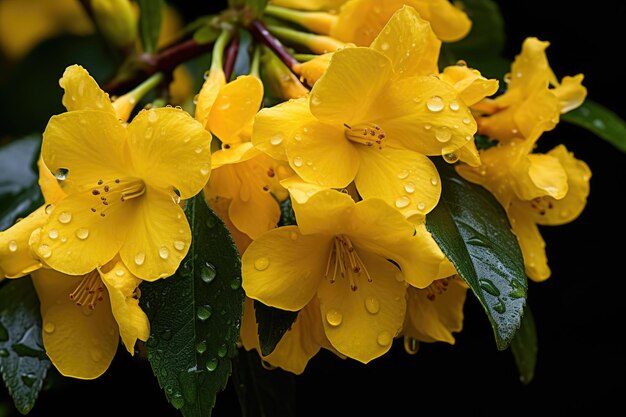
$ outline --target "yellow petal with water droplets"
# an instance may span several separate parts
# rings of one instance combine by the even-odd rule
[[[531,279],[538,282],[546,280],[550,277],[551,272],[548,266],[545,250],[545,243],[532,216],[532,212],[528,211],[523,205],[513,202],[507,211],[511,224],[513,232],[517,237],[524,260],[526,274]]]
[[[498,91],[499,83],[497,79],[488,79],[482,76],[478,70],[470,68],[465,65],[453,65],[445,68],[439,78],[451,85],[459,92],[459,97],[467,106],[471,106],[483,99],[494,94]]]
[[[293,209],[298,220],[298,225],[300,233],[307,234],[320,234],[335,235],[347,232],[349,226],[352,222],[351,218],[355,208],[355,202],[348,194],[330,189],[325,189],[312,194],[309,198],[302,203],[292,200]]]
[[[65,91],[62,101],[68,111],[83,110],[90,110],[107,112],[114,116],[117,116],[108,95],[98,85],[96,81],[91,77],[86,69],[79,65],[68,66],[59,82],[59,83]]]
[[[272,230],[262,235],[252,242],[242,257],[242,282],[244,290],[248,296],[270,306],[292,311],[300,310],[313,298],[324,275],[333,237],[328,235],[302,235],[299,231],[297,226],[287,226]]]
[[[46,203],[56,203],[67,195],[60,186],[58,181],[45,164],[41,155],[37,163],[39,174],[38,183]]]
[[[225,75],[222,69],[211,69],[209,71],[207,79],[205,80],[196,100],[195,117],[203,126],[206,126],[213,105],[218,95],[221,88],[226,84]]]
[[[579,74],[573,77],[567,76],[563,77],[559,86],[552,90],[559,101],[560,111],[562,115],[580,106],[585,100],[587,93],[587,89],[581,84],[584,78],[583,74]]]
[[[296,175],[295,175],[281,181],[281,185],[288,189],[290,195],[292,199],[294,199],[297,204],[302,204],[306,203],[311,196],[318,192],[329,189],[329,188],[306,182]]]
[[[48,357],[62,375],[80,379],[94,379],[102,375],[108,368],[117,350],[119,342],[119,333],[117,324],[112,313],[107,290],[102,293],[102,298],[92,311],[85,306],[77,306],[68,296],[82,280],[82,276],[76,277],[65,275],[54,270],[42,269],[32,274],[34,285],[40,300],[43,326],[43,343]]]
[[[41,263],[38,257],[32,255],[29,245],[29,240],[34,230],[43,226],[49,217],[46,211],[46,206],[44,205],[6,230],[0,232],[0,277],[15,278],[21,277],[41,267]],[[51,205],[48,211],[51,211],[52,207]]]

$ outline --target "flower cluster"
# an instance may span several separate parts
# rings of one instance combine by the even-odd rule
[[[183,210],[185,201],[200,193],[229,229],[241,257],[242,286],[246,296],[239,340],[245,350],[258,350],[265,363],[299,374],[320,348],[366,363],[388,352],[395,338],[403,338],[408,351],[414,354],[419,342],[455,342],[453,333],[461,330],[467,288],[478,291],[429,226],[429,215],[442,206],[444,175],[483,186],[501,205],[519,245],[527,277],[539,282],[551,275],[538,225],[560,225],[574,220],[584,209],[589,191],[590,169],[560,144],[545,154],[535,151],[542,134],[557,127],[561,115],[581,106],[587,96],[582,74],[558,80],[546,58],[547,42],[528,37],[501,83],[461,60],[442,65],[444,44],[465,38],[473,27],[467,13],[446,0],[273,0],[255,17],[252,6],[232,9],[207,24],[214,35],[206,42],[181,43],[183,49],[195,45],[198,54],[210,50],[211,62],[198,93],[176,94],[170,72],[185,60],[147,71],[130,58],[112,89],[131,84],[120,97],[109,96],[81,65],[68,66],[60,80],[66,112],[50,118],[43,135],[38,166],[43,205],[0,234],[0,277],[14,279],[30,275],[40,301],[43,344],[48,358],[63,375],[84,379],[99,378],[113,360],[120,338],[130,355],[151,336],[148,317],[140,305],[142,283],[176,276],[196,236]],[[136,24],[134,13],[123,4],[124,14],[115,15],[92,4],[102,34],[125,48],[138,34],[135,26],[122,33],[111,23],[118,18]],[[262,347],[257,306],[291,314],[291,319],[270,350]],[[245,66],[234,64],[242,32],[249,32]],[[147,100],[156,85],[169,87],[174,108],[160,98]],[[191,57],[173,42],[165,57]],[[482,288],[494,297],[501,294],[480,280]],[[287,222],[285,210],[293,209],[294,218]],[[143,99],[144,109],[134,109]]]

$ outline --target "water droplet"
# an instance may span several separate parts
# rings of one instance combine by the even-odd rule
[[[295,167],[302,167],[303,163],[303,161],[302,157],[296,157],[293,159],[293,163]]]
[[[181,395],[179,394],[175,394],[170,400],[170,402],[175,409],[179,410],[184,406],[185,402]]]
[[[208,175],[210,172],[210,168],[209,164],[203,164],[200,170],[201,175],[204,176]]]
[[[54,175],[57,180],[59,181],[63,181],[67,179],[69,172],[69,170],[64,168],[59,168],[59,169],[55,171]]]
[[[207,347],[207,345],[206,341],[201,341],[196,344],[196,351],[201,354],[205,352]]]
[[[212,313],[212,308],[208,305],[203,305],[205,306],[200,306],[197,310],[196,314],[198,319],[202,321],[209,319]]]
[[[395,274],[395,277],[396,281],[401,282],[405,281],[404,280],[404,276],[401,271],[397,271]]]
[[[174,241],[173,245],[176,250],[180,251],[184,250],[185,246],[185,242],[179,240],[175,240],[177,241]]]
[[[211,358],[213,359],[209,359],[206,364],[206,369],[211,372],[216,370],[216,369],[218,365],[218,359],[216,358]]]
[[[472,138],[472,136],[470,135],[466,135],[465,138],[466,141],[470,141]]]
[[[44,244],[42,244],[41,246],[40,244],[38,251],[42,258],[46,259],[50,257],[52,255],[52,251],[50,247],[48,245]]]
[[[506,311],[506,306],[501,298],[498,303],[499,304],[495,304],[493,308],[494,308],[495,311],[501,314],[505,313]]]
[[[169,251],[165,246],[161,246],[159,249],[159,254],[160,258],[164,260],[168,259],[169,255]]]
[[[484,291],[493,296],[496,297],[500,296],[500,290],[496,287],[492,281],[485,279],[479,279],[480,286]]]
[[[156,111],[152,109],[153,110],[149,110],[148,113],[147,118],[149,122],[153,123],[157,121],[158,119],[158,115]]]
[[[261,258],[257,258],[254,262],[254,266],[256,270],[261,271],[266,270],[268,267],[270,263],[269,259],[266,257],[259,257]]]
[[[8,244],[8,248],[10,252],[16,252],[18,248],[17,242],[14,240],[10,240]]]
[[[321,99],[316,95],[311,95],[310,102],[312,106],[319,106],[321,103]]]
[[[203,149],[203,147],[201,146],[199,146],[195,148],[194,152],[197,154],[198,154],[202,153]]]
[[[135,261],[136,265],[140,266],[144,263],[145,259],[145,254],[146,253],[140,252],[136,254],[134,258],[134,263]]]
[[[276,146],[277,146],[282,143],[283,139],[283,135],[281,133],[277,133],[273,135],[270,140],[271,145]]]
[[[383,331],[378,334],[377,338],[377,342],[380,346],[384,347],[390,345],[392,340],[391,334],[387,331]]]
[[[213,281],[213,280],[216,276],[216,271],[215,267],[211,264],[207,262],[201,269],[200,274],[201,280],[206,283],[209,283]]]
[[[458,161],[459,160],[459,156],[457,153],[453,152],[446,152],[445,149],[442,152],[442,156],[446,163],[452,164]]]
[[[435,136],[438,141],[443,143],[447,142],[451,139],[452,135],[452,132],[448,127],[444,126],[440,126],[435,129]]]
[[[432,129],[432,125],[428,123],[427,122],[424,126],[425,131],[426,130],[428,130]]]
[[[239,278],[235,278],[231,281],[230,286],[230,288],[234,290],[238,289],[241,285],[241,282]]]
[[[298,234],[294,231],[293,230],[290,234],[290,238],[292,241],[296,241],[298,238]]]
[[[444,107],[444,103],[443,99],[439,96],[433,96],[427,101],[426,105],[428,109],[432,112],[438,112],[442,111]]]
[[[400,196],[402,197],[398,197],[395,201],[395,206],[400,209],[400,208],[404,208],[408,206],[409,205],[411,201],[409,197],[405,196]]]
[[[61,212],[58,217],[58,221],[63,224],[67,224],[72,220],[72,216],[71,213],[67,212]]]
[[[419,97],[414,97],[413,100],[414,103],[419,103],[421,100],[421,98]]]
[[[83,240],[87,239],[89,236],[89,230],[85,228],[80,228],[76,230],[75,234],[78,239]]]
[[[517,71],[515,75],[516,77],[517,78],[521,78],[523,74],[521,73],[523,72],[518,71],[518,73]]]
[[[145,139],[151,139],[154,133],[154,129],[150,126],[146,128],[145,133],[144,135]]]
[[[511,79],[511,75],[510,73],[506,73],[503,78],[505,83],[510,83]]]
[[[418,353],[420,345],[419,341],[413,338],[408,336],[404,336],[404,348],[407,353],[411,355],[414,355]]]
[[[417,206],[418,210],[422,211],[424,210],[426,205],[425,204],[424,202],[419,202]]]
[[[117,269],[115,272],[116,276],[121,277],[125,275],[125,271],[122,269]]]
[[[438,179],[436,178],[431,178],[430,183],[431,181],[431,185],[436,186],[438,183]]]
[[[463,124],[467,124],[466,125],[470,124],[471,121],[470,118],[466,117],[462,119]]]
[[[48,215],[50,215],[52,212],[54,208],[55,207],[51,204],[47,204],[49,205],[46,205],[45,209],[45,213]]]
[[[55,324],[51,322],[46,322],[48,323],[45,323],[43,328],[46,333],[50,334],[54,332],[55,328]]]
[[[367,311],[371,314],[377,314],[380,310],[380,300],[372,296],[368,296],[365,300],[365,306]]]
[[[342,313],[334,309],[331,309],[327,311],[326,315],[326,319],[329,324],[334,327],[335,327],[339,326],[342,322],[343,318]]]
[[[228,351],[227,346],[223,344],[224,345],[221,345],[217,352],[218,356],[218,357],[223,358],[225,357]]]
[[[384,51],[388,50],[390,46],[387,42],[383,42],[381,45],[381,49]]]
[[[61,237],[61,242],[64,243],[67,241],[67,237],[66,236],[62,236],[64,237]]]
[[[55,240],[53,239],[57,239],[59,235],[58,231],[55,229],[51,229],[48,234],[49,238]]]
[[[8,357],[9,355],[9,353],[6,349],[2,348],[4,349],[0,349],[0,357]]]
[[[416,187],[415,186],[412,182],[409,182],[404,185],[404,189],[407,193],[411,193],[415,192]]]
[[[449,103],[450,110],[451,109],[453,111],[458,111],[460,108],[460,106],[458,102],[454,100]]]

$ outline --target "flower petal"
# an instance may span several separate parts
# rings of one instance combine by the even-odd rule
[[[560,113],[559,101],[554,93],[547,89],[539,90],[530,96],[516,107],[514,119],[517,129],[526,137],[530,137],[537,128],[543,131],[548,131],[553,129],[559,121]],[[509,137],[507,135],[503,140]]]
[[[324,187],[306,182],[296,175],[290,177],[285,179],[280,182],[282,186],[288,189],[290,197],[298,204],[302,204],[306,203],[311,196],[318,192],[329,189],[328,187]]]
[[[231,202],[229,209],[229,216],[234,225],[253,239],[255,239],[263,233],[276,227],[280,217],[280,208],[276,200],[268,191],[264,191],[263,186],[256,181],[258,184],[242,183],[239,194]]]
[[[359,169],[360,158],[356,150],[357,146],[347,139],[344,134],[344,129],[315,121],[304,125],[294,132],[294,137],[286,143],[286,153],[290,167],[304,180],[323,186],[335,188],[343,188],[353,181]]]
[[[211,160],[210,156],[211,136],[200,123],[193,119],[186,112],[173,108],[158,108],[141,111],[128,126],[128,142],[136,174],[151,186],[168,190],[173,186],[179,191],[181,199],[187,199],[192,197],[200,191],[208,179],[210,172]]]
[[[96,81],[91,77],[86,69],[79,65],[72,65],[66,68],[62,77],[59,81],[60,86],[65,90],[63,97],[62,102],[68,111],[85,110],[92,110],[106,112],[117,117],[108,94],[103,91],[98,85]]]
[[[306,124],[316,120],[309,110],[308,98],[302,98],[300,99],[293,99],[269,108],[265,108],[260,111],[255,118],[253,127],[252,140],[254,146],[276,159],[281,160],[287,160],[284,144],[293,137],[295,132],[300,129]]]
[[[312,114],[321,121],[341,126],[345,124],[352,125],[363,121],[370,108],[391,76],[393,70],[390,60],[382,54],[370,48],[356,47],[337,51],[333,56],[326,72],[315,84],[310,94],[310,106]]]
[[[513,181],[516,186],[516,192],[521,199],[530,200],[538,196],[548,195],[556,199],[561,199],[566,195],[568,190],[567,175],[558,158],[544,154],[531,154],[527,156],[529,161],[528,170],[528,177],[532,180],[530,184],[525,181]]]
[[[133,276],[123,263],[118,261],[107,273],[100,269],[100,275],[103,282],[107,288],[110,299],[112,313],[119,327],[120,335],[125,346],[129,353],[133,356],[135,344],[137,340],[147,341],[150,334],[148,318],[139,305],[139,301],[135,296],[138,287],[141,282],[137,277]]]
[[[43,135],[42,150],[42,157],[46,166],[54,173],[62,169],[68,170],[68,175],[62,186],[66,192],[82,190],[87,186],[95,186],[99,180],[110,180],[120,177],[122,173],[127,172],[128,159],[125,155],[124,146],[126,139],[126,132],[122,125],[113,114],[89,110],[69,112],[54,116],[50,120]]]
[[[457,41],[465,37],[470,31],[472,25],[471,21],[463,10],[447,0],[434,0],[434,1],[423,2],[428,5],[428,11],[422,11],[419,7],[418,9],[425,19],[429,21],[438,37],[445,42],[452,42]],[[416,6],[421,2],[415,1]]]
[[[252,142],[244,142],[231,145],[220,150],[216,151],[212,154],[211,161],[212,169],[214,170],[224,165],[235,164],[252,158],[260,154],[261,152],[253,146]]]
[[[359,147],[359,153],[361,157],[361,165],[355,180],[358,191],[363,198],[378,197],[399,210],[407,217],[417,213],[424,215],[429,212],[437,205],[441,192],[441,185],[438,172],[431,160],[427,157],[419,153],[404,149],[395,149],[388,147],[381,150],[371,147]]]
[[[252,123],[262,103],[263,97],[263,83],[255,76],[244,75],[225,85],[221,88],[211,109],[207,125],[212,133],[214,133],[222,142],[231,144],[250,140]]]
[[[44,201],[47,203],[56,203],[67,195],[60,186],[58,181],[54,175],[50,171],[43,161],[42,157],[40,156],[37,163],[39,173],[38,184],[44,197]]]
[[[322,280],[318,294],[325,332],[333,347],[343,354],[361,362],[366,363],[386,353],[392,345],[393,338],[399,333],[403,322],[406,306],[405,295],[406,289],[404,283],[395,279],[397,268],[385,259],[355,245],[356,249],[373,281],[359,280],[357,290],[352,290],[349,281],[342,277],[331,283],[328,279]]]
[[[563,77],[560,85],[556,87],[553,91],[559,101],[559,105],[561,114],[566,113],[580,106],[585,100],[587,93],[587,89],[581,85],[584,77],[582,73],[577,75],[572,77],[568,76]]]
[[[455,152],[459,155],[459,160],[467,164],[472,167],[479,167],[482,163],[479,152],[476,146],[475,141],[471,140],[463,147],[456,151]]]
[[[228,215],[228,209],[232,200],[219,197],[207,197],[207,202],[209,206],[220,218],[224,222],[230,233],[237,247],[239,254],[243,254],[252,241],[252,239],[246,234],[242,232],[234,226]]]
[[[551,272],[548,266],[545,250],[545,243],[532,216],[532,212],[525,209],[523,205],[517,204],[514,201],[509,208],[508,215],[511,222],[512,230],[517,237],[524,260],[526,274],[533,280],[538,282],[543,281],[550,277]]]
[[[101,300],[92,311],[85,306],[79,307],[68,297],[84,276],[75,277],[65,275],[53,270],[42,269],[32,274],[33,282],[41,303],[41,312],[43,320],[43,342],[47,355],[62,375],[82,379],[95,379],[106,371],[116,352],[119,341],[118,327],[111,311],[108,293],[104,291]]]
[[[429,290],[409,287],[408,291],[407,312],[407,319],[405,325],[404,334],[423,342],[446,342],[454,345],[455,339],[451,332],[461,332],[463,324],[463,309],[468,287],[460,278],[446,280],[447,286],[445,291],[439,294],[432,300],[428,298]]]
[[[270,306],[286,310],[295,311],[302,309],[313,297],[323,277],[331,247],[332,237],[327,235],[302,235],[296,226],[287,226],[269,231],[253,241],[242,257],[242,270],[243,288],[248,296]]]
[[[421,18],[414,8],[405,6],[398,9],[372,43],[371,47],[388,57],[391,61],[396,75],[402,74],[406,76],[415,75],[429,75],[438,72],[438,61],[441,42],[434,33],[429,22]]]
[[[207,79],[204,82],[198,95],[195,111],[195,117],[202,125],[206,127],[212,107],[221,88],[226,84],[225,75],[222,69],[210,69]]]
[[[120,249],[126,236],[126,230],[136,212],[136,203],[132,200],[122,203],[115,203],[107,206],[104,217],[98,212],[92,212],[92,208],[96,207],[101,202],[98,196],[94,196],[89,190],[81,193],[71,194],[59,202],[54,208],[47,222],[37,237],[31,240],[31,247],[44,263],[56,270],[71,275],[80,275],[88,273],[111,260]]]
[[[443,153],[450,153],[464,146],[472,137],[476,131],[476,123],[470,111],[459,97],[457,92],[453,87],[434,76],[422,77],[418,76],[400,79],[391,84],[385,92],[377,101],[372,113],[376,115],[374,122],[381,126],[386,135],[390,146],[407,148],[426,155],[435,155],[439,156]]]
[[[121,258],[132,274],[141,279],[151,281],[170,276],[175,273],[182,260],[187,254],[191,241],[191,231],[184,213],[180,206],[174,202],[171,196],[151,187],[147,187],[145,194],[139,198],[132,219],[127,226],[128,230],[127,237],[120,251]]]
[[[459,93],[459,97],[467,106],[471,106],[488,96],[495,94],[498,90],[499,84],[498,80],[494,79],[488,79],[482,76],[478,70],[470,68],[465,65],[452,65],[445,68],[442,74],[440,74],[440,78],[454,87]]]
[[[319,190],[302,203],[292,200],[293,208],[298,222],[299,232],[306,235],[313,234],[323,234],[334,235],[343,233],[350,229],[346,229],[351,222],[351,217],[355,206],[355,202],[348,194],[330,189]]]
[[[38,258],[32,256],[29,244],[29,240],[34,230],[43,226],[49,217],[46,211],[46,206],[42,206],[25,218],[19,221],[8,229],[0,232],[0,278],[16,278],[24,276],[41,267],[41,263]],[[48,209],[48,211],[52,210],[51,204]]]

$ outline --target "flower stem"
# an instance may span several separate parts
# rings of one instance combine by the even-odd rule
[[[317,33],[326,35],[329,34],[332,27],[338,19],[336,15],[323,12],[311,12],[295,10],[276,6],[269,4],[265,10],[266,14],[291,22],[296,23],[307,29]]]
[[[295,74],[294,70],[300,63],[292,56],[288,53],[280,41],[271,34],[263,22],[255,18],[249,25],[248,29],[255,39],[266,46]]]
[[[278,37],[294,44],[301,45],[306,47],[315,53],[320,54],[334,51],[345,46],[345,44],[331,37],[302,32],[292,29],[273,25],[266,28]]]
[[[226,80],[230,80],[231,77],[234,70],[235,64],[239,49],[240,42],[239,41],[239,37],[237,31],[231,40],[228,46],[224,55],[224,62],[223,69],[225,76]]]

